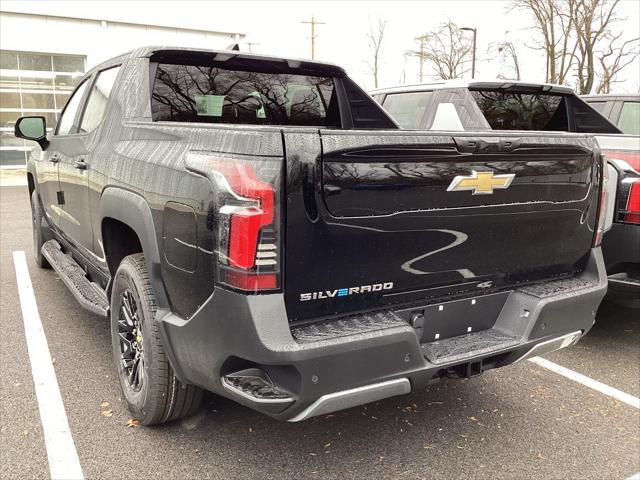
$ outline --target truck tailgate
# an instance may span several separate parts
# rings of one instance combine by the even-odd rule
[[[519,284],[576,273],[583,269],[592,243],[597,210],[601,158],[593,140],[582,135],[521,133],[457,133],[332,131],[324,130],[319,133],[285,133],[287,176],[285,290],[288,314],[292,321],[376,308],[386,305],[483,292],[487,289],[506,289]]]

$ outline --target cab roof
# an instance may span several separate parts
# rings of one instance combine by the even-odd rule
[[[203,57],[208,56],[216,62],[223,62],[231,60],[238,61],[252,61],[276,64],[284,64],[293,69],[319,70],[334,74],[345,75],[345,70],[335,64],[324,62],[319,62],[314,60],[279,57],[246,52],[238,50],[219,50],[183,47],[161,46],[146,46],[134,50],[128,53],[129,58],[151,58],[156,57],[160,58],[177,57]]]
[[[455,79],[404,85],[400,85],[372,90],[368,93],[372,95],[378,94],[429,91],[441,89],[462,88],[483,88],[537,92],[561,93],[568,94],[574,94],[574,91],[569,87],[562,85],[511,80],[496,79],[480,80],[475,80]]]

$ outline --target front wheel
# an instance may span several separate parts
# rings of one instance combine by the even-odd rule
[[[111,330],[113,353],[120,385],[129,408],[134,417],[144,425],[159,424],[193,414],[199,408],[202,397],[202,390],[194,385],[185,384],[179,381],[170,365],[162,344],[155,317],[156,311],[156,300],[142,253],[124,257],[115,275],[111,298]]]

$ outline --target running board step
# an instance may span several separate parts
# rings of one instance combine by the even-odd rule
[[[105,316],[109,316],[109,303],[105,292],[97,284],[93,283],[86,277],[86,273],[72,257],[63,252],[59,243],[55,240],[49,240],[42,245],[42,253],[65,284],[76,298],[82,307],[98,315]]]
[[[271,379],[267,373],[258,368],[251,368],[226,375],[222,379],[224,389],[235,397],[240,399],[243,403],[254,406],[259,403],[261,409],[267,409],[274,413],[279,413],[294,402],[295,398],[288,392],[278,387]]]
[[[518,339],[493,329],[489,329],[458,336],[423,344],[420,346],[425,357],[433,364],[440,364],[460,362],[465,360],[471,358],[508,349],[519,344]]]

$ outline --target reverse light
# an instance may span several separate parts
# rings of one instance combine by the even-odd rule
[[[272,290],[279,288],[279,217],[276,207],[276,196],[280,164],[269,159],[252,160],[197,154],[190,154],[187,158],[187,168],[208,175],[214,186],[214,195],[213,216],[211,226],[216,232],[215,250],[218,284],[236,289],[254,292]]]
[[[631,185],[627,201],[626,210],[623,214],[622,218],[624,222],[632,223],[636,224],[640,224],[640,179],[636,179]]]

